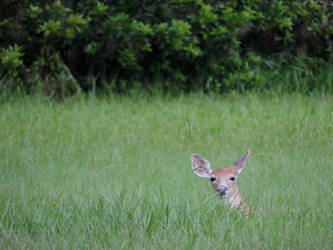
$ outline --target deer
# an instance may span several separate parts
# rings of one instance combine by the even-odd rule
[[[192,169],[197,176],[201,177],[208,178],[212,184],[214,190],[218,195],[221,200],[223,205],[231,209],[240,208],[247,216],[250,212],[250,207],[242,198],[239,193],[237,185],[237,179],[239,174],[245,167],[247,158],[249,157],[250,151],[249,151],[244,155],[242,156],[232,164],[232,166],[225,168],[219,168],[215,170],[212,168],[208,160],[196,154],[192,154]]]

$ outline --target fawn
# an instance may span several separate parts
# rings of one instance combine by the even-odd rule
[[[239,208],[247,214],[250,212],[250,208],[248,204],[243,200],[239,194],[239,191],[237,187],[236,181],[239,174],[244,168],[246,164],[246,161],[250,153],[249,150],[245,155],[241,156],[231,167],[225,168],[219,168],[214,171],[210,165],[209,161],[202,157],[193,153],[192,158],[192,168],[195,173],[196,174],[201,177],[209,178],[213,186],[213,188],[218,194],[222,201],[224,205],[228,206],[231,208]]]

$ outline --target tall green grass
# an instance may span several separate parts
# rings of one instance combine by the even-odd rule
[[[295,94],[281,96],[253,94],[244,95],[232,94],[225,96],[204,96],[199,94],[175,98],[140,98],[114,97],[103,99],[79,96],[60,103],[36,97],[25,97],[8,99],[0,103],[0,249],[33,248],[37,249],[100,248],[127,249],[254,249],[332,249],[333,245],[333,95],[316,95],[306,96]],[[267,215],[254,213],[247,218],[240,212],[222,208],[207,180],[197,177],[191,170],[190,157],[193,152],[208,158],[214,167],[227,166],[248,150],[252,152],[245,169],[237,181],[242,196],[252,207],[261,207],[267,211]]]
[[[263,61],[263,66],[261,70],[261,73],[266,76],[266,84],[263,86],[259,86],[258,89],[263,89],[261,90],[283,94],[287,93],[289,94],[295,92],[305,94],[314,92],[321,93],[323,97],[327,93],[333,94],[333,66],[332,59],[327,61],[316,58],[315,59],[307,57],[300,59],[290,58],[291,55],[283,54],[276,58],[265,58]]]

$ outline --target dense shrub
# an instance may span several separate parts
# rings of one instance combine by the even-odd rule
[[[7,79],[5,88],[14,88],[20,86],[28,90],[40,88],[49,94],[65,95],[78,89],[89,90],[97,85],[101,89],[108,87],[116,91],[125,91],[132,88],[140,87],[170,91],[189,91],[195,89],[223,92],[228,89],[245,89],[265,84],[266,78],[260,72],[262,56],[277,53],[289,53],[299,57],[320,57],[328,61],[332,56],[332,40],[333,32],[332,17],[333,7],[330,1],[308,1],[256,0],[234,1],[175,0],[171,1],[157,0],[129,1],[95,0],[65,1],[3,0],[0,4],[0,47],[0,75]]]

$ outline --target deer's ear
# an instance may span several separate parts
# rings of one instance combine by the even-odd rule
[[[209,161],[199,155],[193,154],[192,157],[192,168],[195,174],[196,174],[201,177],[210,178],[210,177],[213,172],[213,170],[210,165]]]
[[[250,153],[250,151],[248,151],[245,155],[241,156],[238,160],[234,162],[233,167],[236,168],[237,172],[238,175],[243,169],[244,169],[246,165],[246,161]]]

